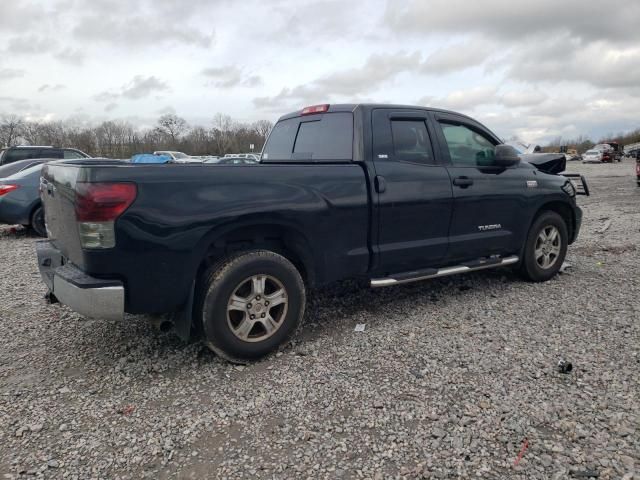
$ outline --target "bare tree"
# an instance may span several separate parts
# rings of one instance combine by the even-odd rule
[[[136,153],[151,152],[168,148],[179,150],[195,155],[204,155],[246,152],[253,143],[257,152],[261,149],[272,127],[272,122],[263,120],[248,124],[235,121],[229,116],[218,112],[209,126],[195,126],[190,129],[185,120],[175,115],[164,115],[159,118],[155,127],[147,130],[139,129],[125,121],[105,121],[97,125],[91,125],[81,118],[73,118],[63,121],[26,121],[15,115],[0,115],[0,145],[13,145],[21,141],[33,145],[54,145],[60,147],[73,147],[81,149],[91,155],[118,158],[127,158]]]
[[[20,135],[24,121],[16,115],[12,114],[11,115],[3,116],[0,120],[0,145],[8,146],[12,146],[16,144]]]
[[[174,114],[164,114],[158,120],[156,129],[169,138],[171,148],[176,148],[179,138],[189,129],[186,120]]]
[[[260,120],[252,123],[252,128],[259,137],[263,139],[263,144],[266,139],[268,135],[273,127],[273,123],[267,120]]]
[[[234,142],[233,135],[233,131],[234,123],[231,117],[218,112],[214,117],[213,122],[213,127],[211,131],[216,148],[216,154],[223,154],[229,152],[232,148]]]

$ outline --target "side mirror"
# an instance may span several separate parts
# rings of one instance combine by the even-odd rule
[[[509,145],[497,145],[495,148],[495,152],[494,165],[501,167],[510,167],[518,164],[521,160],[519,155],[515,148]]]

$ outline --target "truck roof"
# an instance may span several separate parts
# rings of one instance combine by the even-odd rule
[[[374,109],[378,108],[393,109],[403,109],[424,110],[434,112],[455,114],[469,119],[475,121],[474,119],[461,113],[449,110],[423,106],[410,105],[394,104],[359,103],[352,104],[329,104],[328,112],[352,112],[359,108],[363,108]],[[278,120],[278,121],[299,116],[302,115],[303,108],[300,110],[283,115]]]
[[[456,115],[467,119],[474,123],[479,123],[475,119],[464,114],[450,110],[423,106],[410,105],[394,104],[356,103],[354,104],[328,104],[316,105],[319,107],[329,107],[326,111],[330,113],[341,112],[353,112],[361,107],[370,110],[381,108],[388,109],[403,109],[422,110],[431,112]],[[306,107],[303,109],[283,115],[278,120],[277,122],[291,118],[299,117],[303,115],[303,110],[317,107],[315,106],[311,107]],[[483,125],[483,127],[491,132],[495,138],[501,141],[500,137]]]

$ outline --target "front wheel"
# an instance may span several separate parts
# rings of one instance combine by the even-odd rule
[[[557,212],[547,211],[537,217],[531,226],[524,250],[520,270],[524,277],[535,282],[540,282],[548,280],[558,273],[563,263],[566,255],[568,243],[568,230],[564,220]]]
[[[194,321],[201,322],[207,346],[217,354],[229,361],[243,363],[263,357],[289,341],[301,325],[305,306],[305,289],[303,281],[296,267],[284,257],[271,251],[257,250],[236,255],[210,268],[202,277],[198,291],[198,301]]]

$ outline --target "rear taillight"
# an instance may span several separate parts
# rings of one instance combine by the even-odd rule
[[[137,186],[132,183],[88,183],[78,182],[76,186],[75,212],[78,225],[81,243],[83,248],[111,248],[115,246],[115,234],[114,225],[115,221],[133,202],[137,195]]]
[[[0,185],[0,196],[2,196],[19,188],[19,186],[17,185]]]

